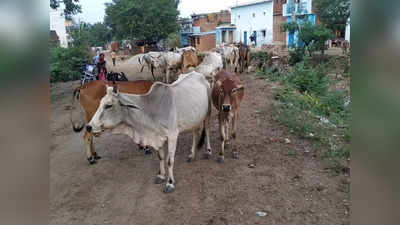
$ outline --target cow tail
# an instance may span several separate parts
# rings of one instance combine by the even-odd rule
[[[204,144],[205,143],[206,129],[204,126],[201,134],[201,136],[198,143],[197,148],[201,148]]]
[[[78,101],[80,100],[80,91],[81,87],[79,87],[74,90],[72,100],[72,105],[74,109],[78,103],[79,105]],[[84,127],[84,125],[79,126],[75,126],[75,123],[74,123],[72,114],[73,110],[71,110],[71,118],[70,116],[72,127],[74,132],[78,133],[82,131]]]

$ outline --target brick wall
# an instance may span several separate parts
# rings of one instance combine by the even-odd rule
[[[273,41],[281,44],[286,45],[286,34],[285,32],[281,32],[281,25],[285,23],[286,23],[286,19],[284,16],[280,15],[275,15],[273,18]]]
[[[215,34],[211,34],[209,35],[195,36],[190,39],[192,39],[191,42],[192,46],[193,46],[199,51],[208,51],[216,47],[216,38]]]
[[[231,23],[231,16],[229,11],[223,11],[216,13],[204,14],[192,16],[193,20],[193,26],[201,27],[200,28],[200,32],[205,32],[214,31],[216,27],[223,23]]]

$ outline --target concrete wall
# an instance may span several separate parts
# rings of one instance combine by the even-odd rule
[[[50,30],[55,30],[59,38],[61,48],[62,47],[67,48],[68,46],[68,39],[66,29],[66,22],[64,12],[65,7],[63,3],[60,3],[60,7],[56,9],[54,9],[50,8],[50,13],[49,11],[50,19]]]
[[[350,22],[350,18],[346,27],[345,36],[345,40],[349,41],[350,43],[350,33],[351,29],[350,25],[351,27]]]
[[[214,31],[219,24],[226,23],[228,24],[231,23],[231,15],[229,11],[223,11],[216,13],[204,14],[192,16],[193,20],[193,27],[200,27],[200,32],[207,32]]]
[[[261,46],[263,44],[271,44],[273,40],[273,1],[269,1],[267,2],[234,8],[231,9],[231,22],[236,25],[235,42],[244,42],[244,32],[247,31],[247,44],[250,44],[250,37],[255,30],[257,33],[257,46]],[[265,30],[265,38],[263,35],[263,30]]]

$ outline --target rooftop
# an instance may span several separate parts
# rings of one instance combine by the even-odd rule
[[[242,7],[253,5],[255,5],[267,2],[271,2],[273,0],[258,0],[254,1],[245,3],[238,4],[230,7],[232,9]]]

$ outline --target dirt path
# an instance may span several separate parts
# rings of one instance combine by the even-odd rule
[[[159,164],[156,155],[143,155],[128,137],[117,135],[100,137],[95,140],[97,151],[103,158],[94,166],[88,166],[82,146],[82,134],[73,133],[69,123],[68,113],[72,89],[78,82],[59,84],[52,87],[52,149],[50,155],[50,204],[52,225],[98,225],[102,224],[125,225],[165,224],[178,225],[183,224],[206,225],[232,224],[305,225],[315,224],[322,225],[334,225],[349,224],[349,194],[347,189],[349,178],[344,175],[335,175],[324,168],[309,142],[295,137],[283,126],[273,119],[274,86],[266,81],[257,79],[251,74],[240,75],[245,85],[245,100],[241,109],[238,137],[240,160],[232,160],[228,146],[225,163],[221,164],[216,162],[216,153],[219,149],[219,136],[215,111],[213,115],[212,138],[213,156],[212,160],[204,160],[199,153],[195,161],[191,163],[185,162],[190,150],[192,138],[190,134],[182,135],[179,140],[174,173],[177,181],[176,191],[170,194],[162,193],[162,186],[153,183]],[[266,211],[268,216],[260,217],[255,214],[259,211]],[[291,140],[290,145],[284,142],[285,137]],[[254,163],[257,167],[249,168],[248,163]]]

